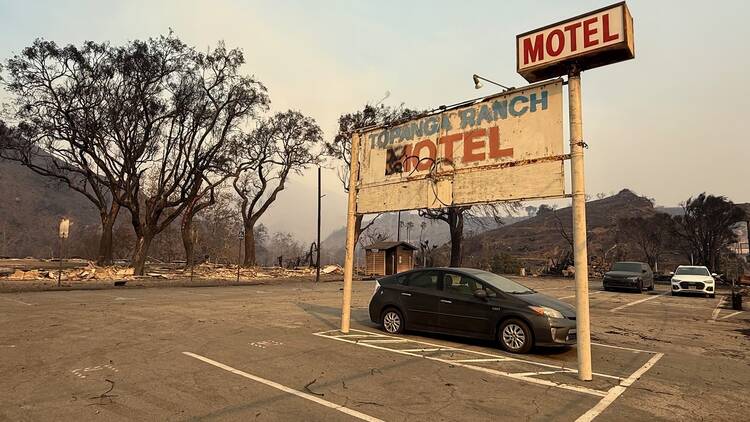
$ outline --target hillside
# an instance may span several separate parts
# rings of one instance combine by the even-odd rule
[[[572,237],[572,209],[568,207],[551,212],[544,213],[517,223],[493,230],[465,239],[464,246],[464,265],[486,267],[496,255],[508,254],[525,262],[529,267],[538,267],[546,265],[552,259],[560,259],[571,249],[562,232]],[[657,212],[650,201],[626,189],[615,195],[603,199],[587,202],[587,222],[589,238],[589,257],[593,260],[603,258],[606,252],[608,258],[625,258],[637,254],[632,245],[619,245],[612,249],[617,243],[617,221],[624,217],[641,216],[646,217]],[[447,260],[447,248],[440,248],[441,258]]]
[[[406,228],[402,227],[401,234],[401,239],[418,246],[420,239],[429,241],[429,245],[442,245],[449,241],[450,237],[447,224],[443,222],[421,218],[415,213],[403,212],[401,217],[404,224],[409,222],[413,223],[413,227],[408,235]],[[327,263],[335,263],[342,264],[344,259],[346,227],[345,226],[336,230],[322,241],[322,262]],[[368,231],[384,235],[389,239],[395,240],[397,236],[397,213],[388,213],[380,216]],[[465,223],[465,232],[468,236],[494,229],[500,226],[490,217],[468,219]],[[527,218],[525,215],[521,217],[506,217],[502,218],[504,225],[514,224]],[[362,236],[357,252],[361,252],[359,247],[370,243],[367,234]],[[423,221],[427,224],[423,232],[420,225]]]
[[[38,175],[18,164],[0,159],[0,256],[15,257],[33,256],[45,258],[58,255],[58,225],[61,218],[65,216],[72,221],[70,244],[73,248],[67,255],[93,256],[97,248],[96,237],[100,221],[95,207],[79,194],[60,184]]]

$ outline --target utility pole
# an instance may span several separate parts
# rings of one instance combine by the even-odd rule
[[[190,261],[190,281],[192,284],[194,277],[194,250],[196,246],[197,242],[198,235],[197,228],[192,226],[191,239],[193,246],[191,250]]]
[[[238,240],[239,238],[238,247],[238,254],[237,283],[239,283],[240,279],[240,272],[242,261],[241,262],[242,254],[242,241],[243,243],[245,232],[244,234],[244,229],[239,230]]]
[[[321,250],[321,197],[322,199],[321,192],[321,180],[321,168],[322,167],[318,166],[318,181],[317,204],[317,239],[316,248],[317,252],[316,261],[316,284],[320,281]]]
[[[587,381],[592,380],[589,303],[588,280],[588,265],[586,231],[586,214],[584,168],[584,147],[582,122],[580,70],[576,64],[569,69],[568,79],[571,169],[573,229],[576,302],[578,376],[580,380]]]
[[[397,241],[400,241],[401,225],[401,211],[398,211],[397,226]]]
[[[344,271],[344,282],[342,304],[341,332],[347,334],[350,328],[351,304],[351,294],[352,286],[355,240],[356,208],[357,185],[359,168],[359,151],[360,137],[359,133],[355,133],[352,137],[351,144],[351,150],[348,201],[347,218],[346,245],[346,249]]]

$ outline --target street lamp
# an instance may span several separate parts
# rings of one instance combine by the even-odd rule
[[[480,76],[474,73],[472,77],[475,85],[475,89],[479,89],[483,87],[482,81],[488,82],[495,85],[500,87],[507,91],[508,90],[513,89],[513,87],[507,87],[503,85],[488,79]]]

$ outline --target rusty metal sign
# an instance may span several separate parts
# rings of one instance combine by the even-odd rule
[[[360,135],[360,167],[356,212],[361,214],[392,211],[442,207],[525,199],[559,197],[564,194],[562,108],[562,80],[554,80],[467,102],[388,127],[379,127],[368,130]]]
[[[580,71],[634,58],[635,52],[633,30],[633,19],[624,1],[607,7],[521,34],[516,37],[517,51],[517,70],[529,83],[567,74],[571,65],[576,65]]]

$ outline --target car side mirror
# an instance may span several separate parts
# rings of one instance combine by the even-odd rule
[[[676,274],[674,272],[670,272],[670,276],[674,276]]]
[[[642,269],[642,273],[647,273],[647,270],[646,269]]]
[[[715,273],[712,273],[711,276],[715,278],[719,276]]]
[[[478,289],[474,291],[474,295],[475,297],[480,299],[485,300],[488,298],[487,292],[483,289]]]

